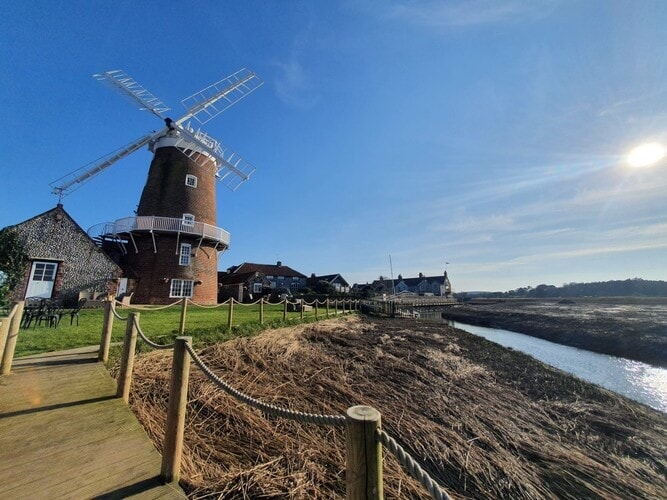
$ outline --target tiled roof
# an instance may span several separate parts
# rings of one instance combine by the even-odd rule
[[[293,277],[306,278],[305,275],[289,267],[290,266],[252,263],[242,263],[241,265],[230,268],[230,273],[234,274],[252,272],[258,271],[268,276],[276,276]]]

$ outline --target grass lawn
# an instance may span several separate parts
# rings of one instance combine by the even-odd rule
[[[301,316],[300,312],[288,312],[285,323],[283,321],[284,304],[264,304],[264,322],[260,325],[259,316],[260,304],[248,305],[234,304],[232,331],[228,329],[229,305],[223,305],[213,308],[196,306],[190,303],[187,309],[185,335],[192,336],[194,345],[199,345],[223,341],[235,336],[251,335],[265,328],[271,328],[300,321]],[[104,312],[103,309],[84,309],[79,314],[79,325],[70,325],[70,317],[65,315],[57,329],[40,326],[20,330],[16,344],[15,357],[100,344]],[[166,309],[151,311],[135,309],[131,307],[117,308],[118,314],[125,317],[131,312],[140,313],[140,326],[145,335],[155,342],[164,344],[171,343],[178,333],[182,306],[179,304]],[[124,336],[127,322],[114,318],[112,342],[121,342]],[[315,309],[304,312],[304,321],[315,321]],[[318,319],[326,318],[326,308],[320,305],[318,312]],[[335,313],[332,305],[330,309],[330,317]],[[141,341],[138,346],[146,346]]]

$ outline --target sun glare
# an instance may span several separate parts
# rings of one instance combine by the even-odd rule
[[[662,145],[658,143],[648,143],[635,147],[629,154],[627,158],[628,164],[633,167],[637,168],[651,166],[657,163],[665,157],[666,151]]]

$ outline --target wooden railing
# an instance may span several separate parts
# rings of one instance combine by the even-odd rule
[[[346,439],[346,497],[353,500],[370,499],[378,500],[383,498],[382,462],[383,447],[392,453],[411,475],[420,481],[433,498],[440,500],[449,499],[448,495],[394,439],[382,429],[380,412],[370,406],[352,406],[342,415],[323,415],[300,412],[262,402],[232,387],[215,374],[199,357],[192,346],[192,337],[183,335],[186,326],[188,299],[183,299],[170,305],[157,307],[144,307],[150,311],[181,305],[181,316],[178,336],[173,344],[162,345],[152,342],[140,328],[140,311],[131,311],[124,318],[115,309],[114,301],[106,302],[100,347],[98,357],[99,361],[108,362],[109,348],[114,318],[127,322],[118,378],[116,396],[128,402],[131,388],[136,344],[139,338],[153,348],[173,350],[172,370],[160,477],[165,482],[177,482],[180,478],[182,452],[190,367],[193,362],[216,386],[245,404],[261,410],[264,415],[295,420],[301,423],[344,427]],[[0,318],[0,344],[5,343],[2,368],[3,375],[9,372],[21,319],[23,302],[14,304],[8,318]],[[328,318],[332,304],[335,312],[350,313],[358,310],[359,302],[355,300],[326,300],[323,304]],[[303,318],[304,305],[313,306],[317,317],[320,302],[301,303],[300,317]],[[231,299],[225,303],[229,305],[228,326],[231,326],[235,301]],[[259,321],[263,322],[264,300],[259,299]],[[290,302],[285,300],[283,314],[285,319]]]

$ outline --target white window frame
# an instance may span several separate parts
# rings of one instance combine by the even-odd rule
[[[185,185],[192,188],[196,188],[198,180],[196,176],[191,174],[187,174],[185,178]]]
[[[194,280],[172,279],[170,285],[170,291],[169,298],[181,298],[186,297],[191,298],[193,294]]]
[[[261,293],[263,288],[262,283],[256,282],[257,283],[253,283],[253,292],[254,294]]]
[[[195,218],[194,214],[184,213],[182,217],[182,225],[184,226],[193,227],[195,224]]]
[[[191,261],[191,251],[192,245],[188,243],[180,243],[179,264],[181,266],[186,266],[190,265]]]

